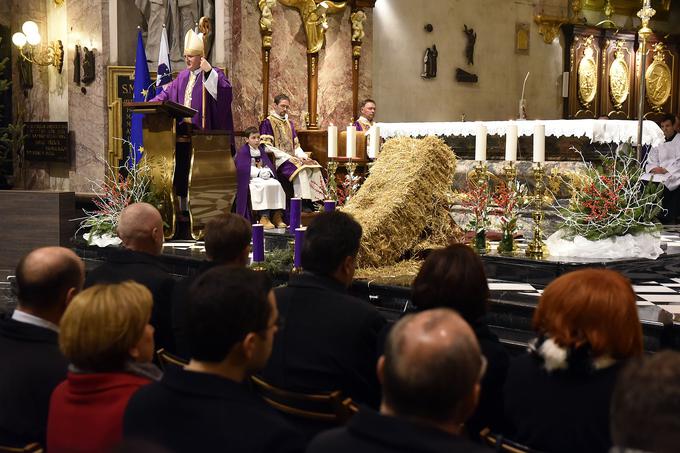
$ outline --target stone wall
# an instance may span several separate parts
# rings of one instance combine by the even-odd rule
[[[464,113],[467,120],[505,120],[516,117],[524,78],[527,72],[531,72],[526,89],[529,118],[556,119],[562,116],[561,84],[563,49],[559,39],[549,45],[544,43],[533,20],[535,2],[527,0],[504,1],[492,0],[433,0],[422,2],[415,8],[413,0],[377,0],[374,16],[374,67],[373,84],[378,107],[378,120],[390,122],[411,121],[459,121]],[[424,50],[434,44],[438,47],[438,73],[436,79],[422,79]],[[515,54],[515,37],[516,23],[525,23],[530,25],[529,55]],[[477,33],[473,66],[467,65],[465,55],[466,37],[463,30],[465,24]],[[460,83],[455,80],[456,67],[478,75],[479,83]],[[423,27],[428,23],[433,25],[434,31],[428,34]]]

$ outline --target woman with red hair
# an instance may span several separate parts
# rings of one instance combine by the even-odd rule
[[[642,331],[637,312],[635,294],[629,281],[619,273],[604,269],[584,269],[562,275],[546,287],[533,317],[533,325],[539,337],[531,343],[528,354],[518,357],[511,363],[505,388],[505,411],[508,424],[508,436],[537,450],[555,452],[607,452],[611,446],[609,430],[609,409],[612,392],[618,374],[627,358],[643,355]]]

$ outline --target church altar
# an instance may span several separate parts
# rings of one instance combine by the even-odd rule
[[[600,143],[605,144],[613,143],[617,144],[626,142],[637,143],[638,122],[630,120],[589,119],[579,120],[536,120],[502,121],[450,122],[377,123],[382,138],[387,139],[392,137],[403,136],[420,137],[430,135],[434,135],[442,137],[461,137],[475,136],[479,124],[483,124],[486,128],[489,136],[505,136],[508,125],[512,124],[517,125],[518,137],[528,137],[533,135],[535,125],[540,124],[545,125],[546,149],[548,149],[550,142],[547,137],[564,138],[586,138],[590,144]],[[664,141],[664,134],[657,124],[646,119],[643,123],[642,141],[644,145],[656,146]]]

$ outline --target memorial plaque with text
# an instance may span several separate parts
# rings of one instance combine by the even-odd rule
[[[68,122],[25,122],[25,158],[27,161],[40,162],[51,162],[70,163],[70,154]]]

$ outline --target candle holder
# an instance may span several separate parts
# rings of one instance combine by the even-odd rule
[[[480,223],[486,223],[485,219],[476,219],[476,228],[475,235],[473,239],[472,247],[480,254],[488,253],[490,250],[489,244],[486,238],[486,224],[481,225],[482,227],[480,230]],[[474,178],[478,186],[481,187],[488,183],[488,177],[487,166],[484,161],[476,161],[474,168]]]
[[[338,164],[333,158],[329,158],[327,163],[328,183],[328,188],[330,199],[337,201],[337,184],[336,175]]]
[[[518,250],[515,242],[513,233],[506,223],[504,227],[502,223],[501,239],[497,247],[497,253],[505,255],[512,255]],[[514,161],[507,161],[506,165],[503,168],[503,172],[505,176],[505,182],[508,193],[515,193],[517,189],[516,185],[517,169]]]
[[[353,198],[356,192],[355,187],[354,174],[357,168],[358,164],[357,162],[352,162],[351,158],[347,158],[349,159],[345,165],[350,182],[349,193],[349,199]]]
[[[526,256],[534,258],[542,258],[548,255],[547,247],[541,238],[543,234],[541,225],[543,217],[543,193],[545,188],[543,179],[546,172],[539,161],[533,168],[533,172],[535,181],[535,188],[533,198],[533,207],[532,218],[534,223],[533,232],[533,237],[528,246],[526,252]]]

